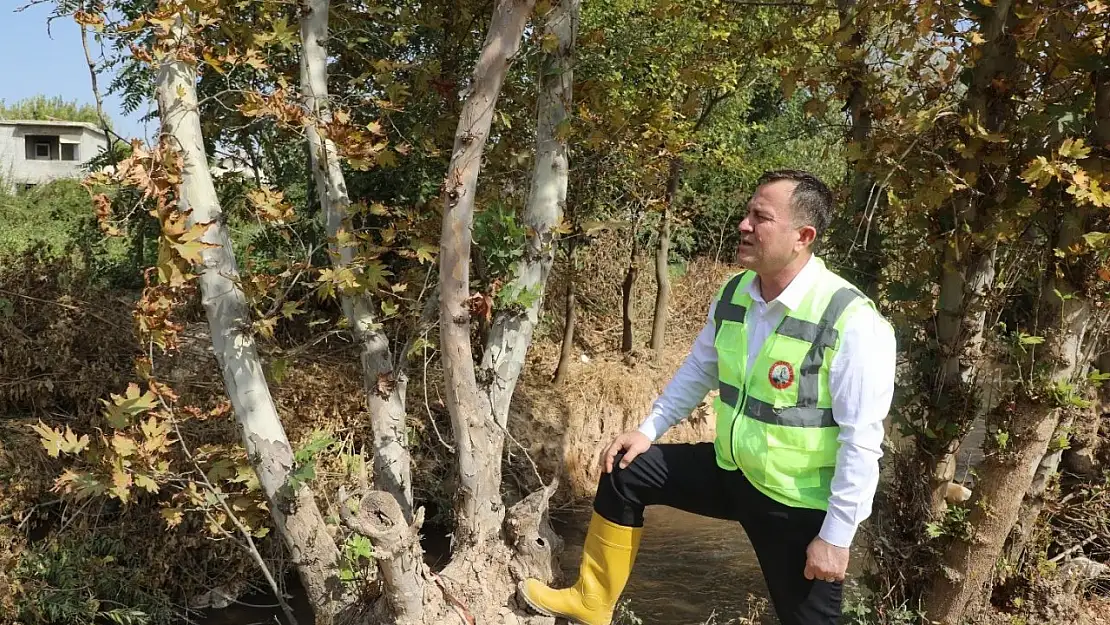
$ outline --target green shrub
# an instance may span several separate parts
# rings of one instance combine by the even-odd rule
[[[86,270],[94,282],[106,287],[134,288],[142,284],[141,274],[142,260],[153,258],[157,238],[145,231],[147,219],[139,222],[137,228],[126,237],[106,237],[99,230],[89,194],[78,181],[64,179],[37,186],[29,190],[12,193],[0,183],[0,262],[7,262],[33,249],[43,264],[68,256],[75,266]]]

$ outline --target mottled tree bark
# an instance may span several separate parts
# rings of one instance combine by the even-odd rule
[[[178,17],[156,76],[156,91],[163,136],[184,161],[178,194],[179,210],[190,210],[188,224],[210,224],[201,240],[210,245],[201,252],[203,262],[197,267],[201,294],[216,358],[250,460],[268,502],[274,524],[284,542],[318,618],[324,619],[340,610],[345,604],[339,574],[339,553],[309,487],[293,485],[289,478],[294,465],[293,453],[273,401],[249,327],[251,323],[245,296],[238,283],[239,274],[225,221],[208,168],[198,111],[195,65],[178,57],[177,50],[191,47],[191,35],[182,17]]]

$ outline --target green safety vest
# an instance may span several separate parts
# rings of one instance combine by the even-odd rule
[[[714,401],[716,416],[715,450],[718,465],[725,470],[740,469],[754,486],[768,496],[788,506],[827,510],[839,441],[839,428],[834,420],[827,373],[846,321],[855,313],[875,305],[849,283],[826,268],[821,259],[815,259],[822,274],[795,310],[788,311],[774,332],[768,336],[748,371],[746,312],[753,300],[747,289],[756,276],[751,270],[734,276],[720,290],[715,311],[715,346],[718,357],[719,396]]]

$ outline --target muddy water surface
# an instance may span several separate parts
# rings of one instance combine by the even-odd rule
[[[699,625],[714,617],[716,623],[723,624],[748,614],[749,596],[766,597],[766,587],[754,551],[738,523],[707,518],[664,507],[652,507],[647,509],[640,553],[624,596],[632,612],[646,625]],[[585,533],[589,520],[589,510],[553,514],[553,526],[566,542],[561,559],[565,578],[573,580],[577,572]],[[206,615],[198,625],[243,625],[284,622],[276,607],[263,608],[238,605]],[[301,596],[294,603],[301,625],[312,624],[311,612]],[[433,537],[427,545],[430,563],[435,566],[445,542]],[[263,596],[243,599],[256,604],[274,603]],[[853,548],[853,569],[857,569],[860,559],[860,549]],[[767,613],[761,621],[768,624],[778,622]]]
[[[690,625],[704,623],[714,615],[719,623],[747,614],[748,594],[765,598],[767,591],[753,548],[738,523],[703,517],[664,507],[654,506],[647,509],[640,551],[624,597],[628,600],[631,611],[647,625]],[[556,529],[567,540],[561,563],[568,580],[576,575],[588,520],[588,513],[580,513],[571,518],[555,520]],[[775,619],[763,619],[772,624]]]

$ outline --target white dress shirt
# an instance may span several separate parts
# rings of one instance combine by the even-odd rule
[[[838,454],[832,482],[828,511],[819,535],[826,542],[839,547],[849,548],[860,524],[870,515],[879,477],[878,461],[882,455],[884,423],[892,401],[895,375],[896,346],[893,328],[876,312],[868,308],[853,315],[846,321],[840,346],[828,369],[833,416],[840,429]],[[669,428],[687,417],[718,383],[717,354],[714,344],[715,326],[713,319],[716,297],[710,307],[706,324],[699,333],[690,353],[654,404],[651,412],[639,428],[653,442]],[[814,283],[820,278],[821,268],[812,256],[805,266],[780,295],[769,303],[760,294],[758,277],[749,284],[748,291],[754,301],[744,317],[748,328],[748,365],[749,369],[767,337],[775,330],[787,310],[794,310]]]

